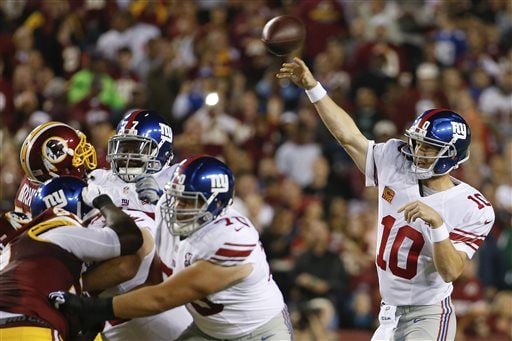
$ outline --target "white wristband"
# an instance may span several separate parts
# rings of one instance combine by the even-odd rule
[[[438,242],[440,242],[449,238],[449,233],[447,229],[445,224],[443,223],[440,227],[436,228],[434,228],[430,227],[430,233],[431,239],[433,243]]]
[[[314,103],[322,99],[327,93],[326,91],[321,84],[317,80],[317,84],[312,88],[308,90],[304,90],[309,99],[311,103]]]

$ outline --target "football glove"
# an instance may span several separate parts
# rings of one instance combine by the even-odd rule
[[[136,189],[137,194],[138,192],[138,198],[142,201],[147,202],[152,204],[156,204],[160,197],[162,196],[163,192],[160,188],[154,177],[150,176],[142,176],[137,178],[135,183]]]
[[[90,330],[94,329],[104,321],[116,318],[115,317],[113,311],[112,298],[104,298],[79,296],[63,291],[51,292],[48,297],[51,305],[67,316],[80,321],[80,332],[85,333]]]

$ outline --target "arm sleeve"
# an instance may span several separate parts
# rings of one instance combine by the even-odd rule
[[[486,207],[483,211],[476,216],[470,223],[463,227],[455,227],[450,232],[450,238],[456,250],[465,252],[470,260],[483,243],[494,223],[494,212],[492,207]]]
[[[224,231],[217,229],[217,231],[222,233],[214,233],[208,240],[204,248],[204,252],[200,258],[204,259],[221,266],[232,266],[244,264],[250,262],[251,255],[255,249],[260,247],[258,241],[259,240],[258,235],[254,227],[242,224],[242,223],[232,221],[235,226],[231,225]],[[223,222],[219,222],[219,224],[223,224]]]
[[[379,178],[383,177],[383,172],[389,173],[390,170],[397,169],[404,160],[399,149],[406,143],[398,139],[391,139],[383,143],[375,143],[375,141],[369,141],[365,170],[365,184],[367,187],[378,186],[379,182]]]
[[[376,186],[378,185],[376,165],[374,157],[375,157],[374,150],[376,145],[374,140],[370,140],[368,145],[368,149],[365,170],[365,185],[368,187]]]
[[[111,228],[107,227],[100,229],[92,229],[76,227],[59,227],[44,233],[39,236],[42,239],[57,245],[66,250],[85,262],[96,261],[100,261],[120,256],[120,243],[117,234]]]

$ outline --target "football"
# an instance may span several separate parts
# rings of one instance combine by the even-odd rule
[[[274,17],[265,24],[262,33],[262,40],[271,53],[278,56],[285,56],[300,48],[304,42],[305,36],[305,29],[304,25],[300,19],[296,17],[288,15],[284,15],[282,16]]]

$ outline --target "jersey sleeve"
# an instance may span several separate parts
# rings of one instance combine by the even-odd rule
[[[365,170],[365,185],[368,187],[377,186],[379,182],[379,176],[382,170],[387,169],[396,168],[398,163],[396,158],[400,157],[400,148],[406,143],[397,139],[391,139],[384,143],[375,143],[375,141],[369,141]]]
[[[472,215],[465,226],[461,227],[456,227],[451,230],[449,237],[453,244],[456,250],[465,252],[470,260],[473,257],[475,253],[482,244],[489,233],[493,225],[495,217],[494,210],[489,206]]]
[[[136,210],[128,209],[123,209],[123,213],[124,212],[132,218],[132,219],[140,229],[147,229],[151,234],[154,239],[155,236],[157,234],[155,220],[151,217],[145,212]]]
[[[108,178],[109,172],[108,170],[100,169],[96,169],[89,173],[87,181],[89,183],[93,183],[99,186],[103,186],[108,185]]]
[[[216,222],[215,233],[209,234],[208,238],[203,240],[206,242],[202,253],[199,258],[210,261],[215,264],[223,266],[234,266],[248,263],[253,250],[258,246],[258,234],[255,228],[242,216],[227,220],[221,219]]]
[[[14,203],[14,210],[21,213],[31,216],[31,203],[32,199],[35,195],[40,184],[34,181],[31,181],[26,175],[22,181],[19,187],[15,196]]]
[[[118,236],[113,230],[108,227],[97,229],[93,229],[77,227],[59,227],[40,234],[39,240],[47,241],[57,245],[73,254],[78,258],[86,262],[97,261],[101,261],[120,256],[121,248]]]

